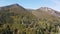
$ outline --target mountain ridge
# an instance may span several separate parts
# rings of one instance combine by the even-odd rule
[[[59,31],[58,26],[60,26],[60,17],[56,16],[54,15],[56,14],[50,14],[53,13],[57,13],[57,15],[60,14],[59,12],[52,11],[54,12],[51,11],[53,10],[49,11],[50,10],[45,11],[46,9],[43,10],[43,9],[40,10],[39,8],[39,10],[27,9],[17,4],[12,4],[14,5],[5,6],[0,9],[0,34],[19,34],[17,33],[21,34],[53,34],[58,33],[58,29]],[[48,9],[49,9],[49,8],[48,7]],[[52,33],[52,32],[53,32],[54,33]]]
[[[39,10],[44,11],[56,16],[60,17],[60,12],[50,8],[46,7],[42,7],[36,10]]]
[[[20,11],[23,11],[23,9],[26,11],[32,13],[34,11],[38,10],[38,11],[43,11],[51,14],[60,17],[60,12],[50,8],[47,7],[41,7],[35,10],[34,9],[26,9],[26,8],[24,8],[18,4],[12,4],[12,5],[8,5],[8,6],[0,7],[0,10],[7,10],[8,9],[8,10],[12,10],[11,12],[13,12],[13,9],[15,9],[15,11],[18,11],[18,14]],[[19,9],[19,10],[18,9]],[[21,9],[21,10],[20,9]],[[19,11],[20,10],[20,11]]]

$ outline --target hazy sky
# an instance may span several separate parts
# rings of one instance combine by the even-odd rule
[[[49,7],[55,10],[60,11],[60,0],[0,0],[0,6],[4,6],[12,4],[17,3],[22,6],[26,8],[30,8],[35,9],[42,7]]]

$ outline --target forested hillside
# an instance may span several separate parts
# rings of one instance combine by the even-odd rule
[[[21,6],[17,4],[12,4],[14,5],[11,5],[3,7],[0,8],[0,34],[53,34],[57,33],[58,34],[59,30],[60,20],[60,18],[55,16],[48,13],[46,13],[42,11],[39,11],[35,10],[37,11],[32,11],[31,13],[27,10]]]

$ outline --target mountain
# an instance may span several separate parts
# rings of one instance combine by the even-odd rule
[[[59,18],[60,13],[50,8],[44,7],[42,7],[36,10],[32,9],[27,9],[18,4],[11,4],[13,5],[3,6],[5,7],[0,7],[0,34],[53,34],[58,33],[59,29],[58,31],[59,28],[57,27],[60,26],[60,16]]]
[[[32,14],[39,18],[41,19],[39,20],[45,20],[52,23],[57,23],[58,22],[59,24],[60,20],[60,12],[59,12],[47,7],[42,7],[34,11],[32,11]]]
[[[0,10],[10,10],[8,11],[13,12],[20,13],[21,10],[21,12],[25,11],[26,13],[26,10],[21,6],[17,4],[12,4],[12,5],[1,7],[0,6]]]
[[[23,33],[23,30],[28,30],[29,28],[34,28],[34,26],[38,24],[38,20],[37,17],[35,17],[36,16],[29,12],[29,11],[22,7],[23,7],[17,4],[13,4],[8,6],[0,7],[0,34],[6,33],[5,34],[9,34],[9,33],[7,33],[9,31],[10,32],[10,29],[11,29],[11,31],[14,31],[16,33],[14,30],[16,29],[19,30],[19,33]],[[5,31],[7,31],[5,32]],[[34,24],[34,25],[33,25]],[[8,28],[9,28],[9,29]],[[7,30],[8,29],[8,30]],[[25,31],[24,31],[25,32]],[[28,32],[28,31],[27,32]]]
[[[42,7],[36,10],[39,10],[44,11],[56,16],[60,17],[60,12],[57,11],[47,7]]]

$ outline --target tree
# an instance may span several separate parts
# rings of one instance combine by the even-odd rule
[[[3,30],[2,34],[13,34],[13,33],[10,29],[9,25],[8,24],[5,30]]]

